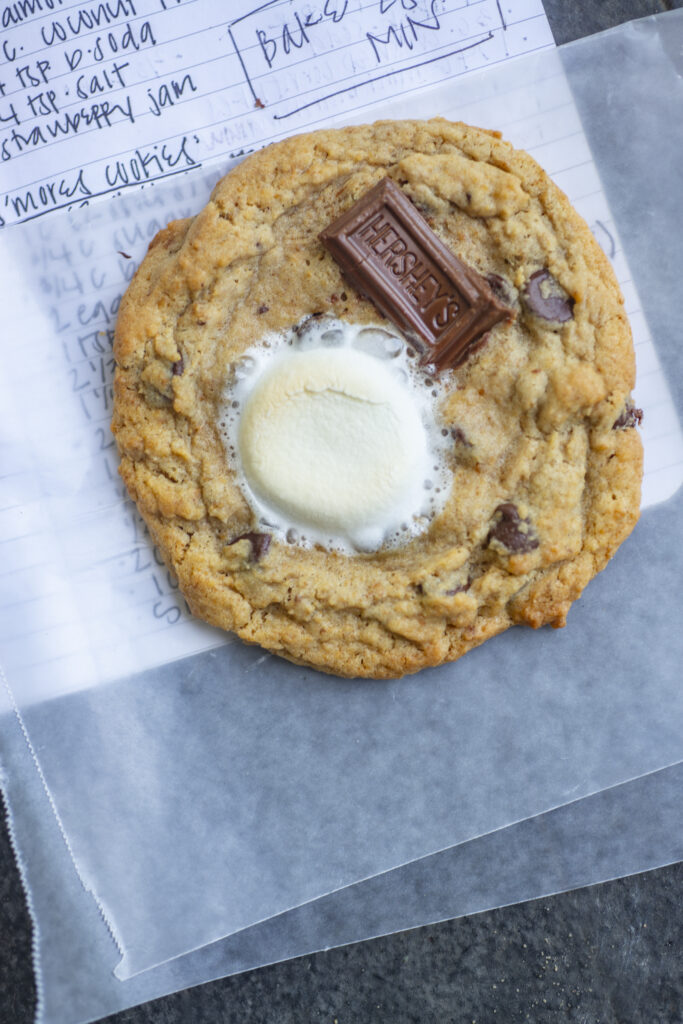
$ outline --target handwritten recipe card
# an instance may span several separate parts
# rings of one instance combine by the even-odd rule
[[[6,346],[0,386],[0,543],[4,556],[0,571],[0,642],[5,669],[27,702],[121,676],[230,641],[227,635],[194,621],[118,478],[116,449],[110,432],[114,327],[120,300],[151,238],[172,218],[192,216],[203,206],[213,183],[234,159],[272,140],[334,122],[438,114],[497,129],[533,154],[567,193],[611,259],[624,292],[635,336],[639,376],[636,401],[646,409],[643,434],[647,454],[643,506],[667,499],[682,481],[683,443],[676,415],[561,64],[544,54],[533,72],[507,58],[553,46],[540,0],[279,0],[259,5],[241,0],[147,0],[70,4],[53,0],[24,0],[4,6],[0,51],[0,215],[9,229],[0,234],[0,277],[5,295],[5,331],[23,342]],[[501,66],[481,85],[453,93],[452,78],[493,63]],[[30,393],[31,416],[21,405]]]
[[[369,105],[553,43],[541,0],[280,0],[259,4],[252,0],[109,0],[103,3],[69,3],[62,0],[23,0],[3,6],[0,57],[0,225],[25,220],[52,210],[185,172],[212,159],[234,157],[260,145]]]

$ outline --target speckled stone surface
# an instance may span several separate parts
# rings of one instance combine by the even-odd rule
[[[545,0],[544,4],[552,29],[555,40],[558,45],[610,28],[623,22],[683,7],[683,0]]]
[[[683,864],[627,879],[310,956],[209,984],[107,1018],[108,1024],[331,1024],[438,1022],[442,1024],[477,1024],[562,1021],[571,1024],[678,1024],[683,1018],[683,971],[681,967]],[[31,1024],[35,1005],[30,924],[4,821],[4,807],[0,816],[0,1024]],[[683,0],[547,0],[545,5],[558,44],[638,17],[683,6]]]

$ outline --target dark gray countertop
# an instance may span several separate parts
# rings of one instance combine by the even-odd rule
[[[199,1022],[230,1024],[302,1024],[309,1021],[324,1024],[439,1022],[443,1024],[475,1024],[564,1021],[580,1024],[675,1024],[683,1019],[683,972],[681,968],[681,894],[683,890],[683,864],[581,890],[317,954],[219,981],[149,1003],[107,1019],[110,1024],[181,1024]],[[4,823],[4,807],[0,819],[0,1024],[31,1024],[36,995],[31,964],[31,931],[22,890]],[[557,43],[562,43],[638,17],[683,6],[683,0],[544,0]]]

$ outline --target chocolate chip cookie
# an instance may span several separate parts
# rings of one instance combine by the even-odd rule
[[[116,334],[115,406],[112,426],[121,455],[121,475],[195,614],[295,662],[345,676],[392,677],[455,659],[512,624],[563,626],[571,604],[629,534],[638,518],[642,454],[633,402],[634,352],[622,298],[611,267],[584,222],[532,158],[503,141],[497,133],[439,120],[388,122],[297,136],[252,155],[217,185],[206,208],[194,218],[173,222],[154,239],[121,305]],[[385,178],[400,190],[437,239],[483,285],[480,291],[506,315],[479,318],[486,329],[462,349],[462,361],[430,360],[430,348],[364,284],[362,265],[344,271],[319,236]],[[362,521],[366,483],[381,524],[392,519],[385,496],[400,486],[401,520],[361,544],[330,511],[346,505],[330,498],[337,462],[316,473],[329,448],[360,497],[346,503]],[[272,466],[265,428],[274,409],[288,432],[277,459],[307,460],[304,501],[288,473],[244,470],[241,444],[255,466]],[[412,407],[419,452],[381,488],[375,485],[383,464],[392,462],[391,418]],[[374,249],[390,272],[403,274],[406,250],[389,234]],[[356,356],[358,348],[384,368],[396,356],[391,384]],[[306,345],[335,352],[334,359],[298,359]],[[348,410],[358,407],[368,425],[356,431]],[[372,431],[381,431],[387,458],[378,458]],[[410,473],[420,476],[413,500],[405,488]],[[426,277],[408,280],[415,302]],[[290,415],[289,400],[303,410]]]

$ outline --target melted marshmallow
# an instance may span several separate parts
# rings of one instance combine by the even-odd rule
[[[323,544],[327,548],[373,550],[423,531],[445,498],[449,483],[443,452],[444,440],[434,421],[434,407],[439,391],[432,381],[412,368],[405,340],[390,332],[327,318],[311,319],[292,331],[266,337],[243,358],[227,391],[221,423],[225,447],[234,462],[245,494],[263,524],[291,542]]]

